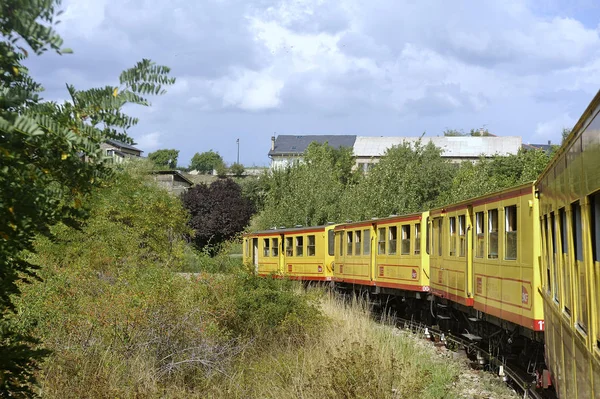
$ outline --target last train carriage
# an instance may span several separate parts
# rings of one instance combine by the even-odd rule
[[[244,234],[243,253],[244,263],[252,266],[256,274],[262,276],[286,277],[291,279],[311,281],[330,281],[332,277],[332,268],[334,260],[333,248],[334,226],[330,224],[322,226],[271,229]]]
[[[536,182],[536,194],[539,198],[540,208],[539,227],[542,239],[543,285],[540,289],[544,302],[546,333],[546,361],[554,378],[554,382],[560,398],[586,399],[591,398],[600,399],[600,115],[600,91],[588,107],[553,160]]]

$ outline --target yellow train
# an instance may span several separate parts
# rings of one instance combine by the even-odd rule
[[[560,398],[600,398],[600,116],[600,91],[588,107],[555,157],[536,182],[535,186],[540,208],[539,230],[542,240],[543,285],[537,286],[544,301],[546,335],[546,363],[550,367]]]
[[[553,385],[561,398],[600,399],[600,116],[600,91],[578,122],[563,146],[537,181],[420,213],[332,225],[260,231],[244,235],[244,262],[253,268],[257,274],[311,281],[328,281],[342,288],[359,289],[395,298],[401,310],[411,316],[416,315],[462,334],[472,340],[486,340],[492,352],[517,361],[538,376],[539,386]]]
[[[244,235],[243,254],[244,263],[252,268],[257,275],[264,276],[271,275],[275,277],[286,277],[292,279],[311,281],[331,281],[333,274],[334,252],[333,240],[334,236],[334,225],[303,227],[274,229],[254,232]]]

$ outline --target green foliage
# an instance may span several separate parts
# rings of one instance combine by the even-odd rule
[[[244,166],[243,165],[238,163],[235,163],[231,165],[229,169],[232,174],[237,177],[241,177],[244,174],[245,170]]]
[[[561,138],[561,146],[566,141],[570,134],[572,130],[571,128],[564,128],[562,129]]]
[[[17,283],[20,279],[30,280],[36,277],[38,267],[22,256],[23,251],[32,249],[33,238],[37,234],[50,235],[50,226],[60,222],[74,226],[87,212],[81,205],[93,187],[109,174],[102,162],[101,142],[107,137],[131,142],[126,131],[138,121],[123,113],[122,108],[127,103],[148,105],[147,100],[140,95],[162,93],[162,85],[174,83],[168,76],[168,68],[155,65],[147,59],[121,74],[119,87],[109,87],[79,91],[72,86],[66,85],[71,101],[60,105],[53,102],[41,102],[38,93],[43,89],[29,75],[22,63],[29,53],[23,46],[28,46],[35,55],[51,49],[59,53],[69,53],[69,49],[61,49],[62,41],[53,29],[60,0],[7,0],[0,5],[0,30],[2,34],[0,45],[0,277],[0,352],[13,354],[0,357],[0,396],[30,396],[34,370],[44,350],[33,348],[36,340],[25,331],[17,334],[7,319],[13,307],[12,300],[20,292]]]
[[[335,149],[327,144],[311,143],[305,153],[304,162],[281,170],[274,170],[267,183],[268,187],[268,194],[265,200],[264,210],[260,216],[258,224],[265,229],[272,226],[317,225],[340,220],[343,210],[340,199],[348,186],[354,184],[360,179],[360,175],[352,170],[354,159],[350,149],[341,148]]]
[[[521,150],[516,155],[496,156],[491,159],[480,159],[476,164],[466,161],[461,164],[452,181],[452,187],[441,195],[437,202],[440,206],[479,196],[535,180],[544,169],[550,160],[552,155],[542,150]]]
[[[445,131],[444,129],[443,135],[446,137],[454,137],[467,136],[468,134],[461,130],[453,129],[446,129]]]
[[[160,168],[164,168],[175,169],[177,165],[177,159],[179,154],[179,150],[173,149],[160,149],[156,151],[149,153],[148,157],[156,166]]]
[[[201,153],[197,153],[192,157],[190,165],[190,170],[196,170],[201,173],[212,173],[213,169],[219,170],[220,168],[224,168],[224,162],[221,156],[216,152],[211,150]]]
[[[382,159],[374,166],[361,183],[353,187],[344,198],[345,217],[352,220],[361,220],[373,217],[383,217],[392,214],[405,214],[428,209],[435,204],[439,195],[450,188],[456,168],[446,160],[441,157],[441,150],[430,143],[424,146],[418,141],[412,146],[406,142],[401,145],[390,148]]]

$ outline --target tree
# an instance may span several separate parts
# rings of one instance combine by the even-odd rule
[[[143,60],[120,75],[120,85],[80,91],[67,84],[67,90],[71,100],[60,104],[53,102],[41,102],[38,93],[43,89],[29,75],[22,62],[31,52],[38,55],[48,50],[63,54],[71,50],[61,49],[62,40],[53,29],[60,0],[10,0],[0,2],[0,30],[2,37],[0,44],[0,182],[0,397],[33,397],[34,372],[46,351],[35,347],[37,340],[28,331],[16,330],[9,317],[14,308],[13,299],[20,294],[18,282],[37,278],[37,267],[28,262],[27,251],[33,251],[33,240],[36,235],[50,235],[50,227],[60,222],[77,227],[77,219],[86,216],[87,212],[83,205],[87,196],[109,173],[102,160],[100,145],[106,138],[113,138],[132,143],[126,131],[138,121],[122,112],[123,106],[128,103],[150,105],[142,95],[163,93],[161,85],[172,84],[175,80],[167,76],[170,69]]]
[[[192,157],[190,165],[190,170],[196,170],[201,173],[210,173],[214,170],[219,168],[220,166],[224,166],[224,162],[221,156],[216,151],[215,153],[212,149],[208,151],[201,153],[197,153]]]
[[[340,220],[343,210],[342,198],[346,189],[361,179],[360,173],[352,170],[355,163],[351,148],[334,148],[325,143],[310,143],[304,154],[304,161],[282,170],[274,170],[265,183],[268,187],[264,201],[264,208],[259,218],[258,223],[261,227],[266,228],[274,226],[317,225]]]
[[[175,169],[177,165],[177,159],[179,154],[179,150],[173,149],[160,149],[156,151],[149,153],[148,157],[156,166],[161,168],[165,167],[171,169]]]
[[[243,165],[238,163],[231,164],[230,171],[234,176],[239,177],[240,177],[244,174],[245,170],[244,166]]]
[[[443,135],[446,137],[466,136],[468,135],[461,130],[453,129],[446,129],[445,131],[444,129]]]
[[[562,129],[561,140],[561,145],[564,143],[569,136],[571,132],[572,129],[570,128],[564,128]]]
[[[401,145],[389,148],[381,159],[371,170],[360,183],[348,190],[343,198],[344,219],[362,220],[374,217],[383,217],[392,214],[404,214],[416,212],[431,208],[436,202],[441,193],[451,187],[452,179],[456,169],[453,164],[441,157],[441,150],[430,142],[424,147],[419,139],[413,146],[406,141]]]
[[[190,225],[195,232],[194,243],[199,250],[207,248],[210,252],[214,253],[224,241],[233,237],[247,226],[254,211],[254,207],[251,201],[242,195],[242,188],[231,179],[216,180],[209,186],[205,184],[196,185],[182,195],[183,204],[190,214]]]

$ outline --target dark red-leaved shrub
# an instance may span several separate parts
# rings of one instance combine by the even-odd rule
[[[190,225],[195,231],[194,243],[198,249],[208,248],[212,250],[216,248],[223,242],[241,232],[249,222],[254,210],[254,206],[250,200],[242,195],[242,188],[231,179],[220,179],[209,186],[205,184],[196,185],[185,193],[182,197],[183,204],[191,216]]]

